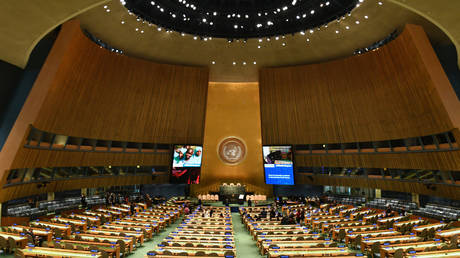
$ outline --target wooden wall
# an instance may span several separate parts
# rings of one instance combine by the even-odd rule
[[[30,149],[23,147],[31,125],[41,130],[64,135],[97,139],[170,144],[177,143],[203,144],[205,112],[208,86],[208,68],[176,65],[160,64],[116,54],[100,47],[83,35],[78,21],[74,20],[64,24],[58,37],[10,134],[0,155],[0,168],[1,186],[6,182],[7,170],[15,168],[49,167],[60,166],[129,166],[142,165],[169,166],[170,154],[112,153],[77,152]],[[39,191],[58,191],[92,186],[96,182],[105,185],[117,185],[129,183],[149,183],[149,180],[124,181],[125,177],[104,180],[60,181],[55,186]],[[20,186],[5,188],[0,191],[3,201],[38,192],[34,183]]]
[[[240,183],[246,185],[246,191],[255,192],[261,194],[271,194],[272,190],[272,185],[265,185],[262,158],[262,154],[259,101],[259,91],[257,83],[210,83],[208,93],[204,143],[203,162],[201,177],[201,181],[199,185],[193,185],[192,192],[196,194],[207,193],[211,191],[219,191],[219,186],[223,183]],[[244,160],[237,164],[228,164],[222,161],[218,154],[219,143],[229,137],[236,137],[242,140],[245,144],[246,148],[246,156]]]
[[[330,167],[346,167],[355,168],[359,167],[372,168],[384,168],[407,169],[421,169],[444,170],[460,170],[460,151],[444,151],[440,152],[408,153],[388,154],[371,154],[321,155],[295,155],[295,165],[302,167],[319,167],[323,166]]]
[[[59,74],[54,79],[42,106],[38,117],[33,125],[38,129],[65,135],[100,139],[143,142],[168,143],[202,143],[208,81],[208,68],[160,64],[116,54],[105,49],[98,47],[79,31],[69,44],[74,46],[67,52],[65,61],[61,63]]]
[[[44,187],[38,188],[36,183],[30,183],[7,187],[1,190],[0,198],[0,202],[4,202],[10,200],[35,195],[51,192],[59,192],[84,188],[91,188],[115,186],[143,184],[169,183],[169,173],[163,173],[165,174],[159,175],[154,178],[150,175],[117,176],[102,177],[98,177],[78,179],[70,179],[54,181],[51,182]]]
[[[454,127],[436,90],[435,82],[427,71],[431,69],[422,59],[423,53],[416,47],[418,43],[412,35],[425,32],[415,25],[408,25],[398,38],[380,49],[364,54],[330,62],[303,66],[276,68],[268,68],[260,70],[260,86],[262,133],[263,144],[308,144],[339,143],[396,139],[434,134],[449,131]]]
[[[446,198],[460,200],[459,190],[460,186],[450,185],[433,185],[436,189],[429,189],[424,183],[405,181],[381,179],[369,179],[362,177],[335,177],[319,175],[318,176],[296,174],[296,184],[310,184],[319,185],[342,186],[347,186],[359,188],[364,188],[379,189],[391,191],[414,193],[444,197]]]

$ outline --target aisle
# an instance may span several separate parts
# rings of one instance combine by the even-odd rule
[[[255,242],[250,235],[241,221],[241,215],[238,213],[232,213],[232,220],[234,232],[235,241],[237,256],[243,258],[249,257],[253,258],[264,257],[260,255],[260,254]]]
[[[157,245],[163,241],[167,236],[179,226],[183,219],[183,216],[181,216],[172,224],[168,226],[165,230],[160,232],[160,234],[156,235],[153,237],[153,241],[144,242],[143,246],[136,249],[136,251],[132,254],[127,257],[134,258],[144,258],[148,251],[154,250]]]

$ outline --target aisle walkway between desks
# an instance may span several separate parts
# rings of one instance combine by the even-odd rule
[[[237,257],[240,258],[255,258],[264,257],[260,255],[260,254],[255,242],[252,237],[246,229],[244,225],[241,221],[241,215],[238,213],[232,213],[232,219],[236,249]]]
[[[154,250],[157,246],[159,244],[172,232],[182,223],[183,217],[179,217],[173,224],[169,225],[166,229],[162,231],[158,234],[153,236],[153,241],[144,242],[143,246],[137,248],[135,252],[127,257],[132,258],[144,258],[146,254],[150,251]]]

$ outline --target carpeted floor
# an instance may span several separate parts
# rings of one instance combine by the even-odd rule
[[[183,218],[181,217],[173,224],[169,226],[164,230],[157,235],[155,235],[151,241],[146,242],[145,241],[143,246],[136,249],[136,251],[132,254],[127,257],[132,258],[144,258],[148,251],[154,250],[157,246],[160,243],[173,231],[177,228],[182,221]]]
[[[237,257],[244,258],[255,258],[264,257],[260,255],[260,254],[255,242],[241,221],[241,217],[239,213],[232,213],[232,219],[236,249]]]

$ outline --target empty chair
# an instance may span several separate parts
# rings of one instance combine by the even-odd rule
[[[67,249],[73,250],[74,249],[72,244],[70,243],[65,243],[64,245],[66,250]]]
[[[195,256],[205,256],[205,252],[203,251],[197,251],[196,253],[195,251]]]
[[[404,257],[404,253],[403,249],[399,248],[400,249],[397,249],[393,255],[394,258],[402,258]]]
[[[372,257],[375,257],[376,254],[380,254],[380,242],[376,242],[374,243],[373,243],[371,247],[371,251]]]

